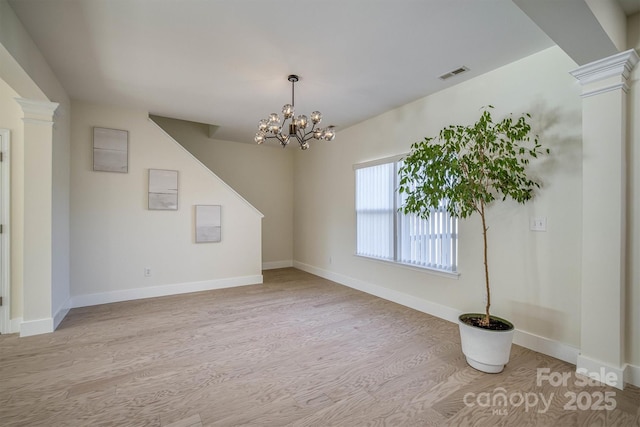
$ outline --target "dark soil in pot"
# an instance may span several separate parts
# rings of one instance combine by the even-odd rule
[[[459,320],[468,325],[488,330],[499,331],[506,331],[514,329],[514,325],[510,322],[506,320],[496,316],[490,316],[490,322],[488,326],[480,324],[485,316],[486,315],[478,313],[471,313],[460,315]]]

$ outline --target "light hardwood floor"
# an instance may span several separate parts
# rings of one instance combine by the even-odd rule
[[[640,389],[629,386],[623,391],[605,386],[583,386],[572,365],[514,345],[510,362],[502,374],[488,375],[467,366],[461,353],[457,325],[342,286],[295,269],[265,270],[265,283],[261,285],[73,309],[55,333],[25,338],[9,335],[0,336],[0,426],[344,426],[640,426]],[[554,387],[547,380],[537,384],[537,368],[547,368],[553,379],[566,372],[567,384]]]

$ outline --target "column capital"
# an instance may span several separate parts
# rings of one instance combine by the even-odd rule
[[[53,119],[55,112],[59,105],[59,103],[35,100],[20,98],[15,98],[16,102],[21,106],[24,114],[23,121],[26,123],[53,125]]]
[[[583,87],[600,81],[604,86],[594,90],[585,90],[583,97],[594,95],[612,90],[621,89],[627,92],[628,90],[627,80],[631,72],[640,59],[634,48],[626,51],[586,64],[570,72],[580,83]]]

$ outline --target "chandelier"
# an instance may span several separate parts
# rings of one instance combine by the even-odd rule
[[[310,119],[304,115],[294,116],[294,88],[295,84],[299,79],[298,75],[288,75],[288,80],[292,85],[292,95],[291,104],[284,105],[282,109],[283,118],[282,122],[278,113],[271,113],[268,119],[263,119],[259,121],[258,130],[254,139],[258,144],[262,144],[268,139],[274,138],[278,140],[283,148],[287,146],[291,139],[295,137],[299,144],[301,149],[305,150],[309,148],[308,141],[312,138],[319,140],[323,140],[330,141],[334,139],[336,134],[334,125],[323,128],[316,126],[322,121],[322,114],[318,111],[311,112]]]

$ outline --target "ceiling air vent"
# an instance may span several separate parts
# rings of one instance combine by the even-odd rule
[[[465,66],[463,66],[444,74],[438,77],[442,80],[446,80],[447,79],[463,73],[470,70]]]

